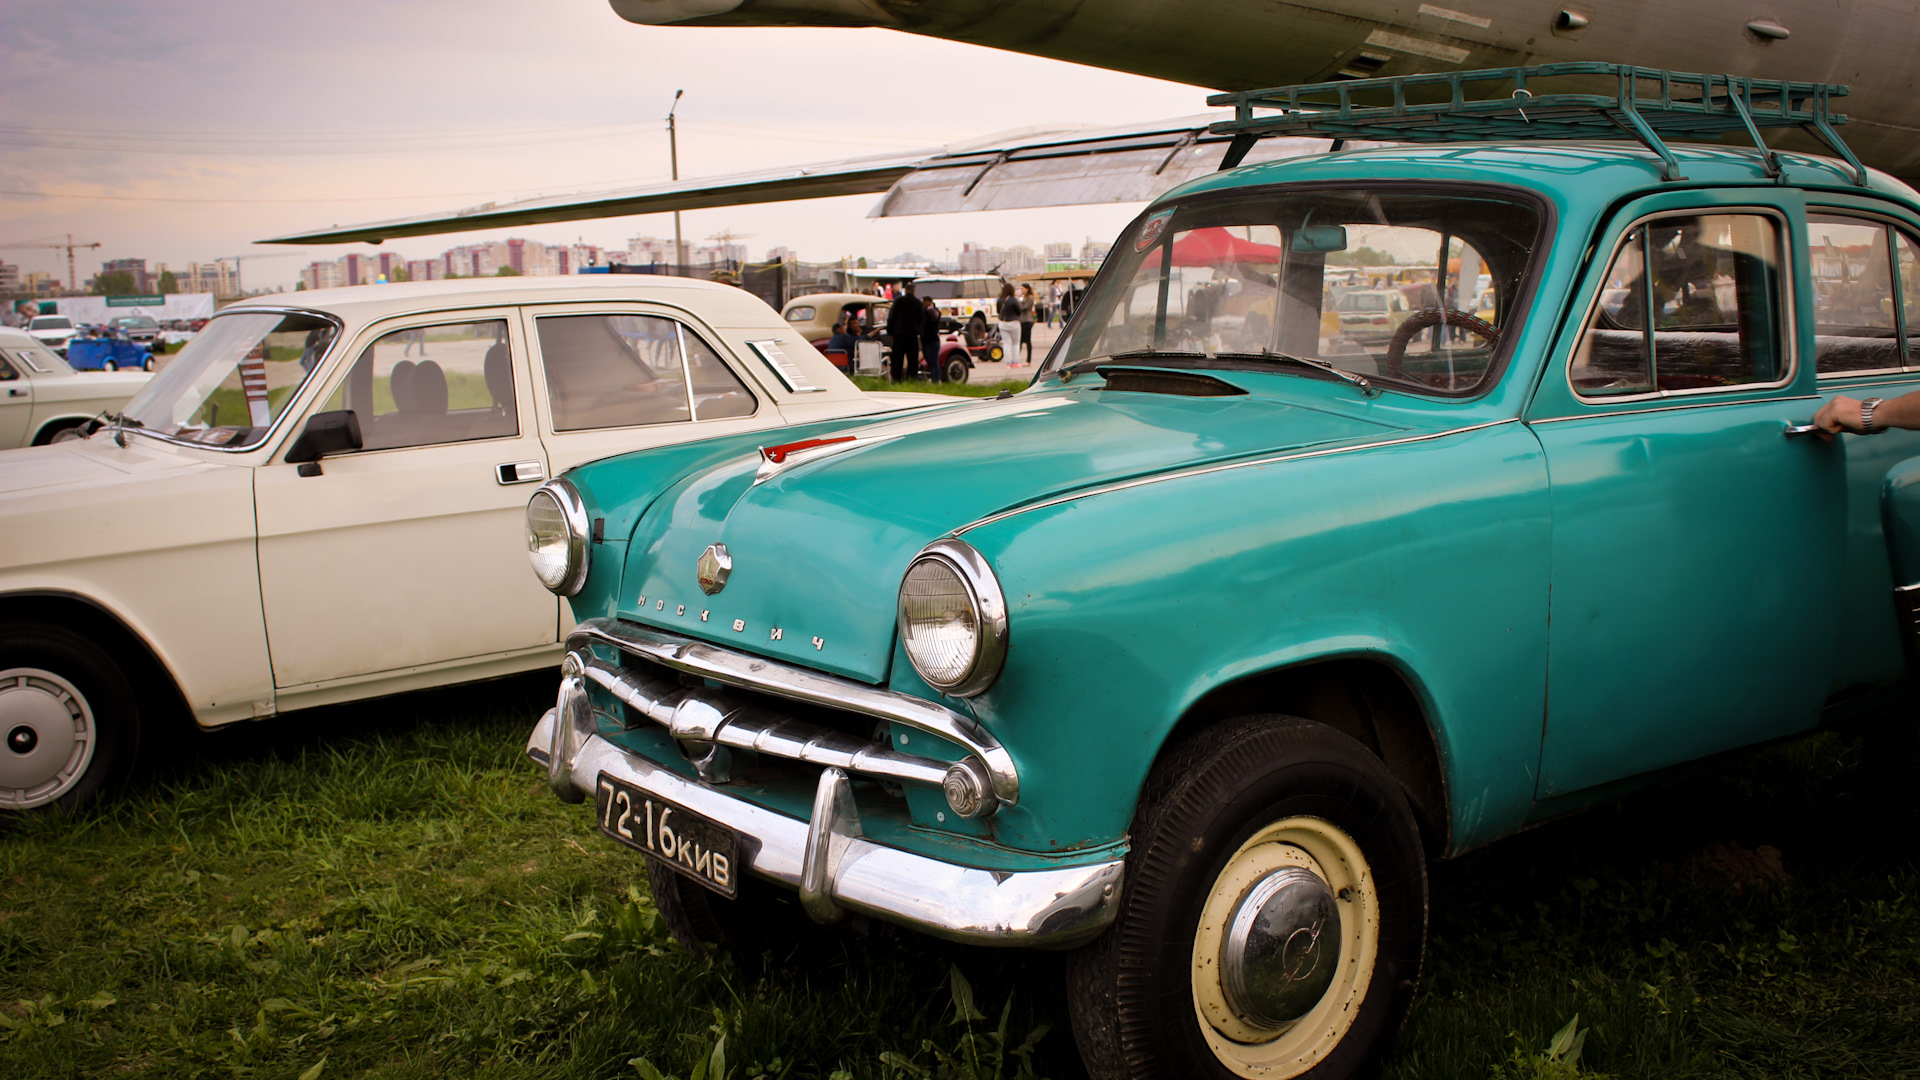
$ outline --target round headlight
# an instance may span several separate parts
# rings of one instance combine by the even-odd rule
[[[586,551],[587,527],[585,506],[572,486],[562,479],[541,486],[529,500],[526,511],[527,541],[531,566],[543,585],[557,594],[571,596],[577,594],[585,583],[587,567]]]
[[[981,693],[996,680],[1006,654],[1008,631],[1005,602],[991,570],[979,553],[962,541],[950,539],[931,544],[911,564],[901,584],[899,599],[900,631],[909,660],[925,682],[936,689],[959,697]]]

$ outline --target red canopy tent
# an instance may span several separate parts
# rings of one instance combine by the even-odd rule
[[[1282,259],[1279,246],[1257,243],[1234,235],[1225,227],[1198,228],[1175,241],[1172,247],[1172,264],[1179,266],[1216,266],[1228,263],[1250,263],[1277,264]]]

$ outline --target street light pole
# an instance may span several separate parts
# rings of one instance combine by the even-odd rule
[[[678,101],[684,93],[684,89],[677,89],[667,119],[670,147],[671,179],[677,182],[678,178],[677,151],[677,136],[675,122],[675,113]],[[673,214],[676,264],[676,274],[686,261],[682,235],[680,211],[675,210]]]

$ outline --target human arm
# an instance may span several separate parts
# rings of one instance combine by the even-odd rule
[[[1814,425],[1822,431],[1831,434],[1846,432],[1857,434],[1866,434],[1861,415],[1861,400],[1842,395],[1831,399],[1817,411],[1813,419]],[[1875,409],[1873,415],[1874,433],[1891,428],[1920,429],[1920,391],[1898,397],[1885,399]]]

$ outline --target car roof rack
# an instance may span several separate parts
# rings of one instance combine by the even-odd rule
[[[1845,85],[1702,74],[1597,62],[1573,62],[1342,81],[1211,95],[1208,105],[1234,107],[1235,119],[1210,125],[1210,133],[1234,136],[1221,168],[1236,167],[1258,139],[1274,135],[1333,138],[1336,150],[1348,140],[1418,143],[1536,140],[1636,140],[1663,159],[1663,180],[1685,180],[1663,137],[1710,139],[1744,128],[1772,177],[1780,176],[1781,164],[1761,136],[1761,128],[1800,128],[1818,139],[1848,163],[1859,186],[1867,184],[1867,171],[1834,129],[1847,118],[1829,110],[1830,99],[1850,92]],[[1542,92],[1537,82],[1575,78],[1575,88],[1590,90],[1609,77],[1615,81],[1614,93]],[[1506,96],[1469,98],[1474,92],[1507,91]]]

